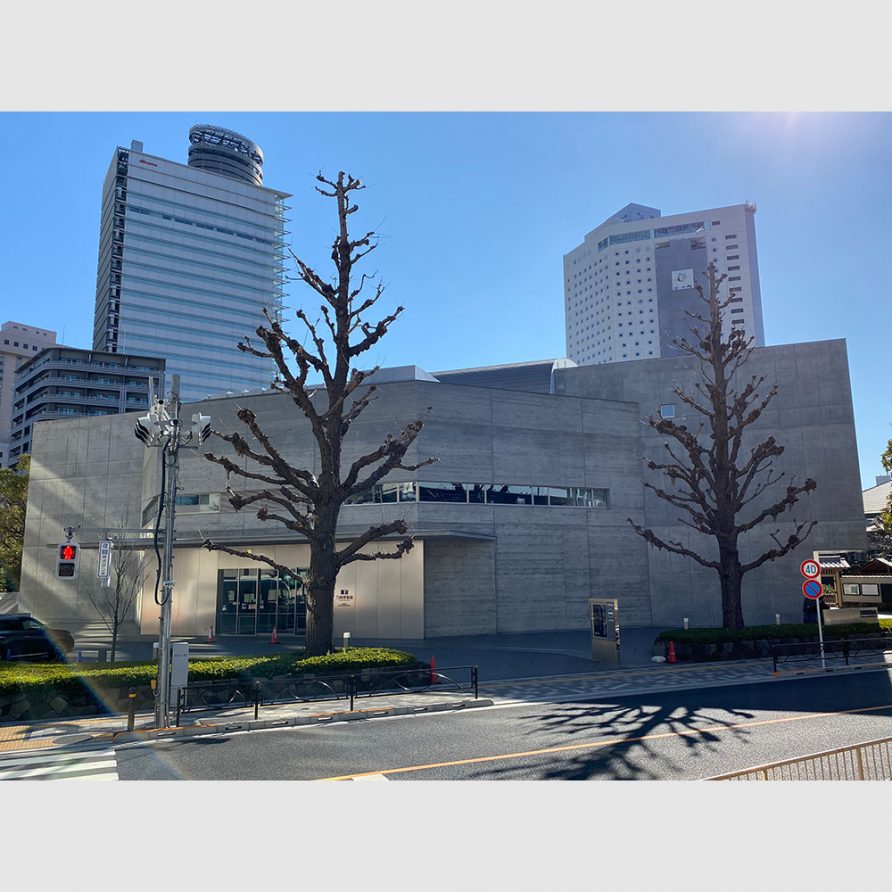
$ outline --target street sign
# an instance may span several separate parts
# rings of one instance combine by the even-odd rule
[[[820,564],[815,560],[809,559],[802,562],[800,566],[800,573],[807,579],[818,579],[821,574],[821,569]]]
[[[99,542],[99,556],[97,574],[98,579],[108,579],[110,576],[111,563],[112,543],[110,540],[104,539]]]
[[[823,587],[819,580],[813,579],[807,579],[802,586],[802,591],[805,597],[816,600],[820,597],[823,591]]]

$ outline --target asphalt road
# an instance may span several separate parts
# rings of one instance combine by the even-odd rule
[[[892,735],[892,671],[864,673],[585,701],[503,705],[461,713],[445,713],[210,737],[118,747],[117,755],[119,779],[272,780],[310,780],[336,778],[387,780],[699,779],[729,771]]]

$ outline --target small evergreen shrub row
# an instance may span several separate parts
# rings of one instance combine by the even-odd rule
[[[324,656],[306,658],[299,652],[287,652],[279,655],[232,658],[217,658],[189,660],[189,682],[237,680],[307,674],[324,675],[347,674],[371,668],[419,668],[427,666],[410,654],[387,648],[357,648]],[[0,695],[38,687],[54,687],[62,693],[88,687],[128,689],[132,687],[148,686],[157,676],[157,664],[153,662],[129,662],[114,665],[73,663],[67,664],[2,662],[0,666]]]
[[[656,643],[673,641],[677,644],[718,644],[742,641],[767,640],[818,640],[818,628],[815,624],[791,624],[750,626],[742,629],[706,628],[672,629],[661,632],[655,639]],[[841,625],[823,626],[823,634],[825,640],[845,638],[858,638],[892,634],[892,619],[880,619],[878,625],[873,623],[857,623]]]

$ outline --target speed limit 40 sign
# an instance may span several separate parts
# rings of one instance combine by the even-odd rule
[[[807,579],[816,579],[820,577],[821,573],[821,568],[819,563],[813,559],[803,561],[800,566],[800,571],[803,577]]]

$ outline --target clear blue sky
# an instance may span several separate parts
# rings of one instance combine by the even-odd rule
[[[325,268],[333,230],[332,205],[314,192],[315,173],[345,170],[367,182],[353,225],[381,233],[382,244],[371,258],[387,286],[382,307],[405,306],[405,313],[369,360],[384,365],[416,364],[430,371],[564,356],[562,257],[591,229],[630,201],[656,207],[668,214],[755,201],[757,242],[767,344],[778,344],[832,338],[847,339],[863,486],[883,472],[878,459],[892,434],[892,397],[889,385],[888,262],[892,232],[888,210],[892,203],[892,113],[860,113],[382,112],[242,113],[197,111],[193,113],[127,112],[0,113],[0,188],[5,207],[0,242],[0,317],[55,329],[71,346],[91,346],[101,187],[114,147],[142,139],[147,152],[186,162],[188,127],[199,122],[215,123],[244,133],[263,147],[265,184],[291,193],[290,243],[297,253]],[[293,283],[288,300],[293,305],[312,296]]]

